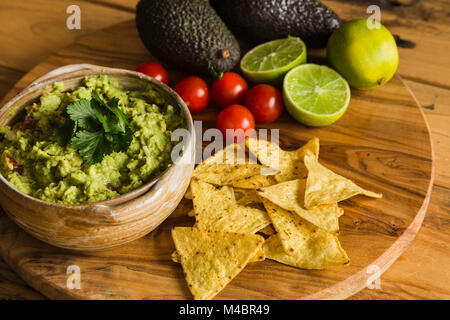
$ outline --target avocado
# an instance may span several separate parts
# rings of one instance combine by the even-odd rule
[[[136,23],[139,34],[146,47],[155,57],[172,64],[183,70],[196,73],[211,73],[217,77],[221,73],[232,70],[240,59],[240,49],[237,40],[211,6],[204,0],[142,0],[137,4]]]
[[[230,0],[226,1],[220,0],[210,0],[211,5],[215,8],[217,12],[234,34],[238,36],[242,36],[252,42],[264,42],[291,36],[299,37],[310,47],[325,47],[328,39],[334,31],[340,26],[341,22],[340,18],[331,9],[315,0]]]

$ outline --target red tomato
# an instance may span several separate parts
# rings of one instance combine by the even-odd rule
[[[210,91],[208,86],[206,82],[202,79],[194,76],[190,76],[179,81],[175,86],[175,90],[181,97],[185,102],[192,113],[196,113],[201,111],[206,108],[210,101]]]
[[[168,80],[169,80],[167,71],[166,70],[161,64],[154,62],[147,62],[140,65],[140,66],[136,68],[136,71],[143,73],[149,76],[166,84],[168,84]]]
[[[250,110],[254,116],[257,123],[269,123],[274,121],[282,114],[284,107],[283,97],[278,89],[272,86],[264,84],[261,84],[254,87],[248,91],[245,100],[245,104]]]
[[[220,80],[214,81],[212,85],[212,99],[219,107],[223,108],[230,105],[235,104],[240,104],[244,102],[245,95],[248,89],[247,82],[239,75],[235,73],[231,72],[226,72]]]
[[[216,121],[216,127],[222,132],[223,136],[229,140],[234,137],[234,140],[242,140],[252,135],[255,127],[255,120],[251,112],[245,107],[241,105],[235,104],[227,107],[222,110],[219,114]],[[227,136],[227,129],[235,130],[231,132],[232,136]]]

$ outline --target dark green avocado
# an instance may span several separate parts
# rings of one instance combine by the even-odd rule
[[[331,9],[315,0],[210,0],[211,5],[215,8],[217,12],[236,36],[243,37],[252,42],[263,42],[293,36],[299,37],[310,47],[325,47],[328,39],[334,31],[340,26],[341,22],[340,18]]]
[[[136,23],[140,37],[147,48],[155,57],[172,64],[183,70],[198,73],[211,73],[215,75],[231,70],[240,60],[240,49],[237,40],[211,6],[204,0],[142,0],[137,4]]]

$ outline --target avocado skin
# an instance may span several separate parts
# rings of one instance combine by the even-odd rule
[[[237,40],[211,6],[204,0],[142,0],[137,4],[136,23],[139,34],[144,44],[153,55],[162,60],[172,64],[185,71],[204,74],[211,73],[211,66],[216,73],[230,71],[240,61],[240,49]],[[222,53],[224,49],[229,52],[228,58],[223,58]]]
[[[305,42],[307,46],[319,48],[325,47],[328,39],[331,35],[341,24],[341,19],[331,9],[315,0],[230,0],[226,1],[220,0],[210,0],[211,4],[233,33],[239,37],[243,37],[250,41],[259,43],[287,37],[288,36],[296,36],[301,38]]]

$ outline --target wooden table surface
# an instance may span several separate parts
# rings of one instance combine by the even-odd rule
[[[399,73],[414,93],[425,112],[431,130],[435,157],[435,182],[428,211],[421,230],[413,244],[381,278],[381,289],[375,290],[365,289],[352,297],[354,299],[450,299],[450,129],[450,5],[448,0],[328,0],[324,2],[341,14],[345,15],[346,10],[361,8],[361,17],[365,16],[365,8],[371,4],[378,4],[381,8],[382,23],[404,40],[404,48],[400,48],[400,60]],[[137,0],[112,0],[82,1],[62,0],[57,1],[45,0],[1,0],[0,5],[0,19],[2,23],[0,30],[0,100],[19,79],[35,65],[55,51],[69,45],[77,38],[96,30],[134,18],[134,10]],[[45,297],[28,286],[0,259],[0,299],[45,299]],[[81,30],[67,30],[66,25],[66,8],[73,3],[81,7]],[[409,41],[415,44],[415,48],[408,48]]]

